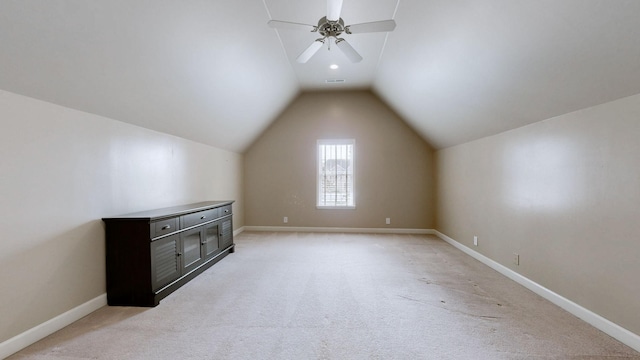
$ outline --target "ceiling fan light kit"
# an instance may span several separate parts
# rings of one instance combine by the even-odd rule
[[[338,37],[343,33],[350,34],[380,32],[389,32],[394,30],[396,25],[394,20],[385,20],[344,26],[344,22],[340,15],[342,7],[342,0],[327,0],[327,15],[319,20],[317,26],[292,22],[275,20],[271,20],[267,23],[270,27],[278,29],[296,29],[317,32],[323,37],[317,39],[295,59],[300,63],[306,63],[322,46],[328,38],[334,38],[335,44],[345,55],[351,62],[356,63],[362,61],[362,56],[343,38]]]

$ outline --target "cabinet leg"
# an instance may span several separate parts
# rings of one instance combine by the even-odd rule
[[[235,251],[235,244],[233,245],[232,246],[229,251],[229,253],[234,253]]]

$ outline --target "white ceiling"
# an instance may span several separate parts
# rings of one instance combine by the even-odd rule
[[[325,0],[94,0],[0,0],[0,85],[2,89],[239,152],[245,150],[301,90],[371,88],[437,149],[450,146],[640,92],[640,0],[344,0],[342,19],[350,24],[395,18],[398,27],[391,33],[343,35],[365,59],[352,65],[336,47],[322,49],[305,65],[294,60],[318,35],[313,33],[269,29],[266,23],[272,19],[314,24],[327,13]],[[346,79],[344,84],[325,84],[326,79]],[[327,67],[334,62],[341,67],[334,71]]]
[[[437,148],[447,147],[620,98],[640,93],[640,0],[438,0],[402,0],[396,14],[397,28],[390,36],[374,81],[374,90],[427,140]]]

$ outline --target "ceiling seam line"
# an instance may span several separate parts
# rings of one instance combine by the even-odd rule
[[[375,74],[377,74],[380,63],[387,45],[388,37],[390,33],[388,31],[385,35],[385,37],[382,48],[374,69],[374,78],[372,79],[371,86],[369,87],[373,88],[375,83]],[[400,0],[397,0],[397,1],[392,17],[394,21],[396,16],[400,2]]]
[[[295,77],[296,77],[298,84],[297,86],[300,91],[301,85],[300,87],[301,80],[298,76],[294,68],[292,63],[289,60],[284,43],[280,35],[279,30],[275,29],[276,34],[279,41],[281,45],[281,47],[286,59],[287,59],[287,63],[289,63],[290,67],[293,72]],[[263,0],[263,3],[268,16],[269,20],[274,20],[267,5],[266,0]]]

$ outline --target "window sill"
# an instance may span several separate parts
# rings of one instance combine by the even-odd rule
[[[316,209],[321,210],[354,210],[357,208],[354,206],[316,206]]]

